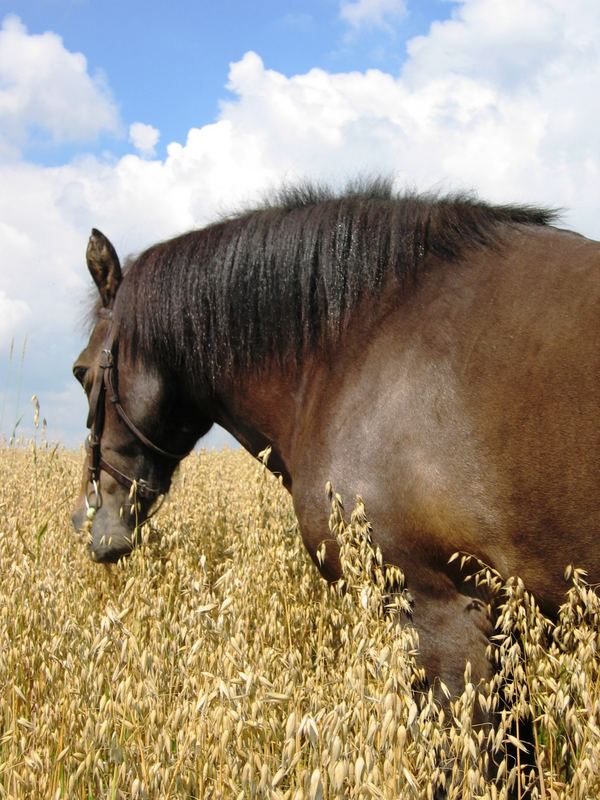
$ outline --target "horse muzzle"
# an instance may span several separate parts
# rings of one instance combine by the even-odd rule
[[[116,540],[111,536],[107,537],[103,536],[97,544],[93,540],[89,546],[89,553],[92,560],[97,563],[115,563],[124,557],[129,556],[133,548],[132,540],[120,539]]]
[[[88,544],[88,552],[91,559],[97,563],[115,563],[120,559],[130,554],[134,546],[135,532],[124,523],[111,524],[109,515],[99,511],[92,515],[91,525],[89,513],[83,503],[76,508],[71,517],[74,528],[79,534],[85,531],[87,522],[89,526],[90,540]]]
[[[115,563],[121,558],[129,555],[134,548],[135,531],[128,527],[124,523],[110,524],[103,514],[98,513],[92,522],[91,531],[91,537],[88,547],[88,551],[92,560],[98,563]]]

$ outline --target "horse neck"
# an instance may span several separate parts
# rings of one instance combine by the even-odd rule
[[[231,433],[248,450],[255,455],[269,445],[273,452],[269,465],[284,476],[285,484],[287,470],[292,463],[294,444],[303,413],[303,399],[312,369],[311,359],[305,359],[300,366],[287,368],[274,363],[268,364],[257,372],[240,375],[217,391],[218,400],[215,421]]]
[[[217,404],[214,420],[234,436],[247,449],[255,455],[268,446],[272,447],[275,456],[269,463],[272,467],[275,460],[290,469],[294,463],[295,449],[311,420],[319,417],[322,412],[321,404],[324,397],[330,397],[340,376],[345,377],[353,373],[355,363],[362,360],[365,343],[373,341],[383,320],[397,308],[397,287],[391,280],[375,304],[369,296],[356,310],[354,319],[343,334],[342,341],[329,351],[317,348],[314,352],[305,354],[296,362],[292,358],[284,367],[274,359],[259,370],[247,370],[216,390]],[[285,476],[285,471],[282,465],[280,470]]]

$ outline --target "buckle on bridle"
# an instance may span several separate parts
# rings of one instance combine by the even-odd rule
[[[99,368],[106,369],[114,367],[114,358],[111,349],[103,348],[101,352],[99,363]]]
[[[102,506],[102,495],[100,489],[99,482],[95,479],[90,479],[86,488],[85,497],[85,502],[88,519],[92,519],[95,514]],[[93,496],[89,489],[90,485],[92,486]],[[92,500],[92,495],[93,497],[93,503]]]

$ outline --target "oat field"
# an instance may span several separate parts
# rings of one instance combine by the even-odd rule
[[[343,798],[596,798],[600,796],[600,604],[577,570],[572,573],[570,593],[556,625],[544,619],[518,580],[497,588],[502,608],[490,656],[500,663],[500,678],[477,694],[466,669],[464,695],[441,706],[425,687],[414,654],[419,645],[413,630],[399,622],[405,602],[400,575],[382,569],[360,502],[344,510],[332,493],[331,535],[340,541],[345,577],[342,585],[326,586],[304,551],[288,496],[263,467],[239,451],[191,455],[182,466],[171,496],[144,534],[145,542],[130,559],[111,569],[92,564],[70,526],[70,511],[81,471],[81,455],[33,444],[0,450],[0,798],[151,798],[270,798],[284,800]],[[498,730],[479,730],[470,725],[474,702],[498,709]],[[517,746],[528,723],[532,723],[534,751],[528,758]]]

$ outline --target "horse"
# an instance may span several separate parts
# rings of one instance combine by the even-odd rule
[[[113,562],[132,551],[138,525],[168,490],[176,465],[217,422],[254,455],[271,446],[269,467],[290,491],[305,546],[326,580],[340,578],[338,552],[328,533],[327,481],[346,502],[361,496],[384,561],[403,569],[412,604],[411,619],[419,634],[421,660],[429,680],[441,679],[456,696],[464,686],[465,659],[469,658],[474,681],[491,677],[492,667],[486,653],[492,622],[472,583],[465,583],[450,556],[467,552],[505,576],[519,575],[547,614],[555,613],[566,593],[564,570],[568,564],[587,568],[591,582],[600,580],[600,243],[557,227],[554,211],[528,206],[487,204],[473,195],[438,196],[396,192],[389,181],[377,180],[337,191],[313,184],[285,188],[261,205],[151,247],[121,268],[114,246],[94,228],[87,249],[87,265],[98,290],[89,341],[72,368],[89,398],[87,453],[81,492],[72,520],[79,530],[92,517],[90,555],[96,562]]]

